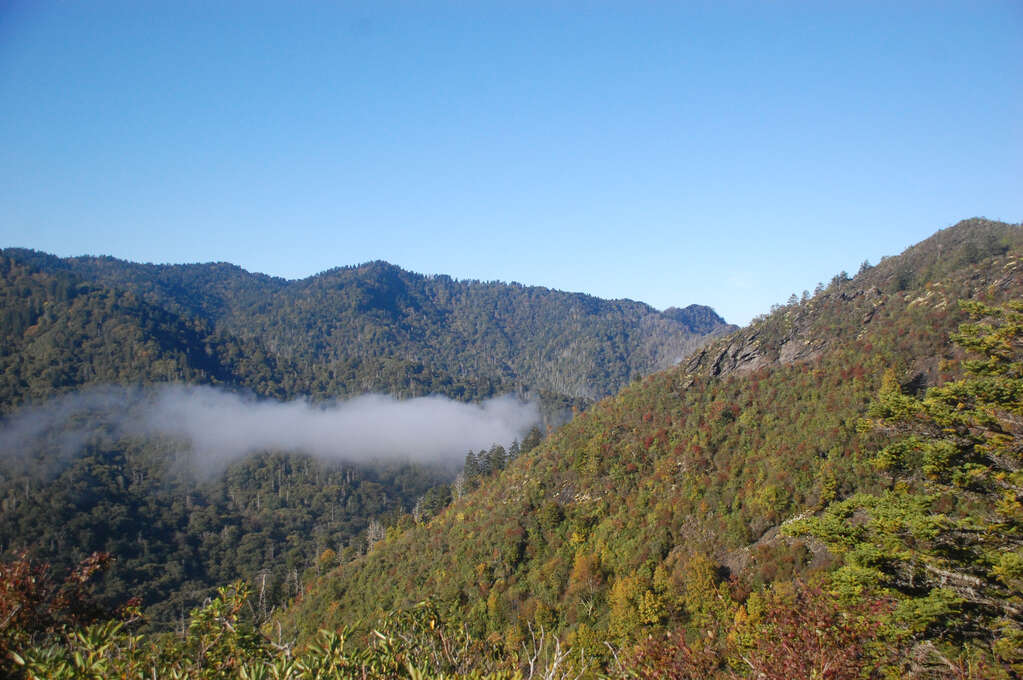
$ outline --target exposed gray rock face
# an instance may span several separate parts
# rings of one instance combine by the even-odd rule
[[[955,270],[986,258],[1002,255],[1023,242],[1023,227],[973,218],[941,231],[898,256],[884,259],[875,267],[865,266],[853,280],[844,274],[837,275],[826,288],[822,286],[813,297],[773,308],[769,314],[724,338],[710,343],[691,355],[682,365],[686,374],[701,373],[716,377],[753,372],[771,365],[789,365],[816,360],[836,345],[861,338],[869,325],[879,323],[896,308],[906,310],[931,308],[940,312],[955,304],[956,293],[941,284],[942,278]],[[906,391],[921,392],[938,381],[940,357],[923,357],[899,379]],[[1008,290],[1013,284],[1018,261],[1007,262],[1003,271],[974,275],[969,286]]]
[[[781,308],[765,319],[761,319],[722,340],[710,343],[690,357],[685,363],[685,372],[690,373],[704,371],[716,377],[753,372],[772,364],[788,365],[818,359],[827,349],[827,338],[834,336],[815,327],[820,318],[813,310],[827,304],[851,307],[851,318],[859,318],[861,327],[871,322],[877,310],[885,304],[886,296],[877,288],[872,286],[865,289],[832,290],[821,292],[812,299]]]

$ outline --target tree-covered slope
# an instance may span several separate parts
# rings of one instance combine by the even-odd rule
[[[330,464],[307,457],[267,453],[236,463],[215,478],[197,478],[183,462],[173,441],[107,441],[95,436],[84,443],[82,451],[61,466],[53,460],[5,461],[0,468],[0,544],[7,558],[24,550],[51,563],[60,574],[95,550],[110,553],[116,558],[96,590],[104,603],[118,603],[138,596],[150,623],[167,630],[218,587],[241,577],[260,585],[257,619],[298,594],[310,569],[331,567],[337,558],[324,556],[363,549],[363,535],[370,523],[390,523],[432,487],[451,478],[446,470],[407,464],[373,466]],[[32,473],[42,467],[48,470],[44,476]]]
[[[0,256],[0,411],[7,412],[25,402],[38,401],[90,385],[178,381],[195,383],[244,385],[260,393],[268,393],[267,384],[283,384],[283,373],[272,357],[265,356],[256,344],[217,334],[208,323],[144,301],[132,292],[107,288],[85,281],[54,266],[46,270],[4,254]]]
[[[11,422],[35,422],[33,409],[58,396],[67,398],[37,420],[53,422],[42,438],[0,437],[0,551],[9,556],[24,549],[64,570],[95,549],[117,555],[99,594],[110,602],[130,593],[141,597],[152,622],[167,627],[218,585],[239,577],[261,580],[261,609],[268,611],[294,595],[308,570],[332,563],[322,555],[358,551],[370,524],[392,522],[438,483],[450,481],[456,470],[410,465],[352,467],[270,452],[228,467],[223,476],[210,480],[189,472],[173,442],[111,430],[109,417],[95,412],[86,389],[178,383],[212,385],[265,398],[330,400],[373,391],[406,398],[440,393],[467,402],[513,391],[539,398],[546,417],[556,421],[589,399],[568,394],[603,394],[630,377],[728,327],[708,308],[687,309],[693,320],[664,318],[641,303],[615,302],[512,285],[455,282],[445,277],[421,277],[382,263],[335,270],[296,283],[249,273],[231,264],[159,265],[129,263],[106,257],[64,259],[32,251],[9,249],[0,254],[0,412]],[[116,409],[131,408],[124,392],[115,394]],[[578,369],[582,377],[575,383],[563,377]]]
[[[399,352],[427,358],[455,375],[496,375],[514,380],[523,389],[543,390],[591,400],[615,391],[633,377],[675,363],[702,343],[704,335],[732,330],[709,309],[713,320],[702,325],[659,313],[644,304],[625,300],[607,301],[583,295],[508,284],[455,281],[447,277],[422,277],[379,261],[355,268],[334,270],[303,281],[287,291],[289,305],[314,338],[339,357],[347,352],[378,353],[393,345]],[[293,339],[280,337],[279,321],[265,332],[285,343]],[[325,320],[316,310],[330,309],[334,314]]]
[[[334,269],[303,280],[289,281],[250,273],[230,264],[162,265],[136,264],[105,257],[58,258],[31,251],[9,249],[5,256],[47,273],[62,273],[112,290],[129,291],[147,303],[205,322],[220,333],[255,343],[276,360],[303,367],[309,376],[291,387],[291,394],[333,396],[375,389],[406,396],[422,393],[416,374],[432,375],[439,393],[446,382],[461,386],[449,389],[464,398],[481,398],[479,391],[491,388],[537,394],[543,392],[590,400],[613,393],[632,378],[675,363],[701,344],[705,336],[732,331],[711,309],[697,305],[661,313],[644,304],[627,300],[605,301],[585,295],[497,282],[457,281],[445,276],[421,276],[383,262]]]
[[[891,481],[872,464],[882,435],[860,425],[888,373],[909,394],[960,374],[962,353],[948,338],[966,317],[958,303],[964,299],[998,303],[1023,298],[1023,235],[1019,226],[977,220],[961,223],[849,280],[841,275],[812,296],[779,308],[729,338],[710,344],[688,362],[649,377],[594,405],[540,446],[424,524],[391,536],[369,553],[323,576],[285,615],[286,624],[307,636],[320,627],[361,620],[428,598],[449,618],[516,650],[529,624],[556,630],[595,657],[608,656],[603,640],[625,645],[659,629],[725,630],[735,613],[734,605],[763,584],[828,568],[833,558],[812,538],[784,538],[777,530],[788,519],[812,514],[835,500],[860,492],[878,491]]]

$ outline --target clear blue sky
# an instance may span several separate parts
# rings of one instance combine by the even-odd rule
[[[381,258],[415,271],[539,285],[648,302],[658,308],[706,303],[737,324],[834,275],[902,249],[965,217],[1023,220],[1023,2],[458,2],[6,2],[0,0],[0,246],[24,246],[64,255],[103,254],[150,262],[230,261],[252,270],[296,279],[339,265]]]

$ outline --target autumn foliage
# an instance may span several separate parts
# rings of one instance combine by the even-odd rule
[[[105,569],[113,560],[109,554],[96,552],[84,559],[62,580],[55,578],[48,564],[32,560],[23,552],[15,560],[0,564],[0,673],[12,663],[10,652],[37,642],[58,631],[85,626],[112,614],[91,597],[89,584],[95,575]]]

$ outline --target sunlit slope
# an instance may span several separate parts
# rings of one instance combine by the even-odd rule
[[[714,604],[716,583],[729,579],[733,594],[778,578],[829,566],[829,557],[820,547],[778,537],[779,523],[857,490],[875,490],[880,483],[869,461],[877,442],[856,427],[889,368],[909,391],[958,374],[960,357],[947,338],[964,318],[957,301],[974,298],[995,302],[1023,297],[1023,240],[1020,227],[974,219],[955,226],[849,280],[840,276],[807,300],[782,307],[726,339],[711,344],[685,364],[654,375],[593,406],[542,445],[429,522],[391,535],[367,554],[322,577],[285,615],[286,624],[304,634],[345,622],[370,621],[376,614],[429,598],[450,618],[513,643],[526,621],[554,627],[585,645],[602,638],[631,638],[661,624],[698,626]]]

